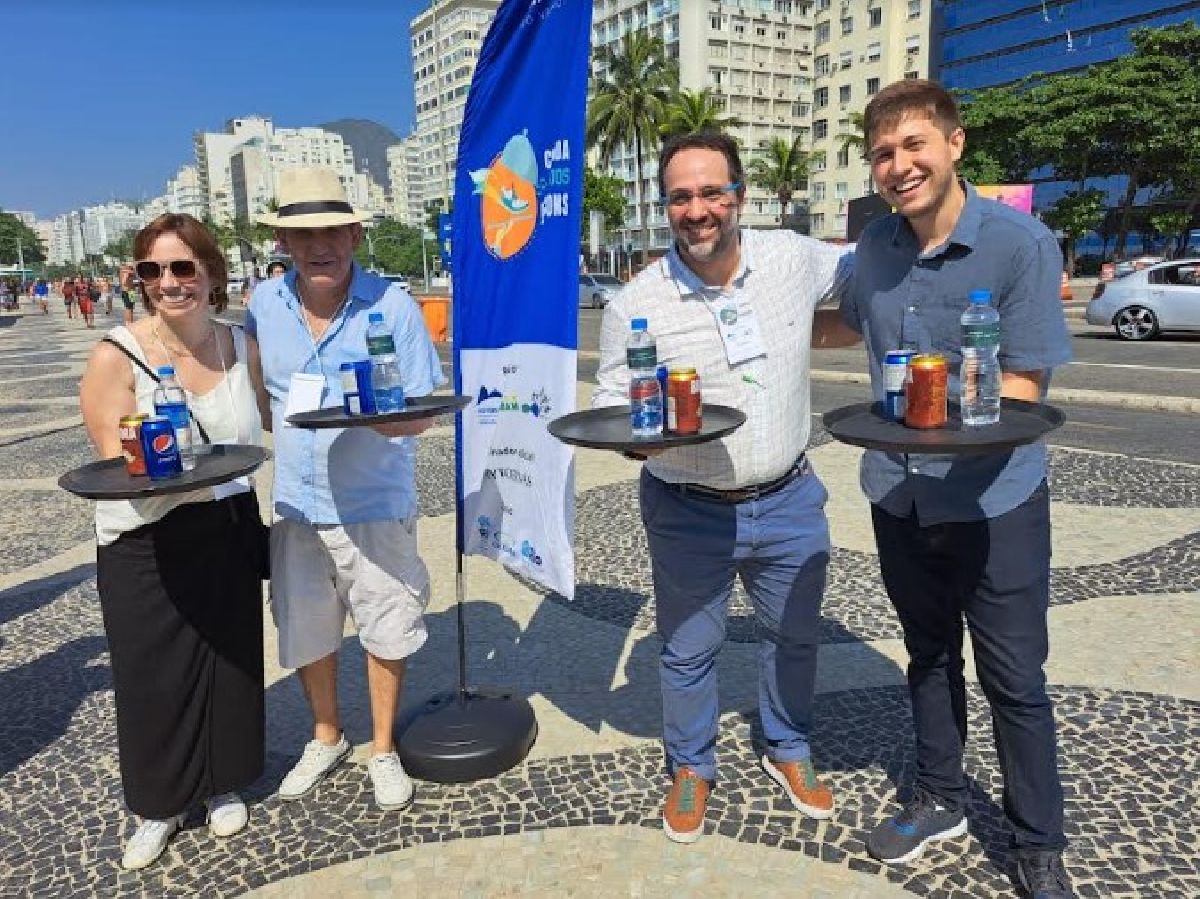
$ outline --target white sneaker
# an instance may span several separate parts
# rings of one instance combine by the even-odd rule
[[[147,867],[159,858],[165,849],[170,838],[181,826],[183,819],[182,814],[164,820],[144,819],[126,845],[121,864],[125,870],[137,870]]]
[[[395,751],[386,753],[373,755],[368,762],[368,771],[374,786],[375,799],[379,808],[385,811],[400,810],[410,805],[414,797],[414,784],[405,771]]]
[[[305,796],[315,788],[323,778],[346,759],[351,754],[351,747],[343,734],[336,745],[328,746],[315,739],[307,744],[301,758],[281,782],[277,795],[284,800],[293,800]]]
[[[248,809],[239,795],[234,791],[209,798],[206,802],[208,813],[208,827],[214,837],[222,838],[234,835],[245,827],[248,821]]]

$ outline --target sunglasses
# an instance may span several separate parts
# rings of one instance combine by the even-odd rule
[[[152,282],[161,279],[165,269],[169,269],[172,276],[178,280],[192,280],[196,278],[198,273],[197,264],[194,260],[172,260],[164,265],[150,260],[144,260],[136,263],[135,272],[143,281]]]

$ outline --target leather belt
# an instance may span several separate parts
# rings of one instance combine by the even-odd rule
[[[665,486],[685,495],[693,494],[697,497],[732,504],[763,498],[775,493],[809,472],[810,464],[805,454],[801,454],[791,468],[778,478],[760,484],[739,488],[719,489],[697,484],[663,482]]]

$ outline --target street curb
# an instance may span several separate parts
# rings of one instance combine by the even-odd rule
[[[1075,388],[1050,388],[1047,399],[1051,402],[1074,403],[1185,414],[1200,414],[1200,399],[1191,397],[1157,396]],[[870,378],[867,374],[824,370],[812,370],[810,374],[811,380],[825,383],[870,384]]]

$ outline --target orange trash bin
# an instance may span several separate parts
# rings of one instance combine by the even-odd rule
[[[448,298],[428,296],[419,298],[423,319],[432,339],[435,343],[442,343],[447,342],[449,334],[449,308],[450,302]]]

